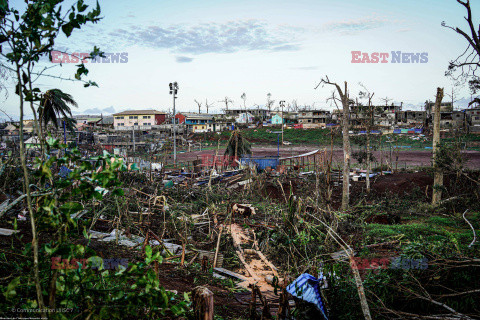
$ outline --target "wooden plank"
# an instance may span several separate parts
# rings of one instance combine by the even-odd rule
[[[219,273],[235,278],[242,281],[247,281],[250,280],[246,277],[242,275],[226,269],[220,267],[217,267],[213,268],[213,270]]]
[[[257,250],[256,252],[259,257],[263,260],[263,262],[269,266],[275,276],[278,278],[278,274],[277,269],[263,254],[261,251]]]

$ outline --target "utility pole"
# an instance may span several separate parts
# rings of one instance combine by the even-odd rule
[[[279,102],[281,107],[281,114],[282,130],[282,146],[284,143],[284,123],[283,110],[285,103],[285,101],[283,100]]]
[[[169,84],[169,92],[173,97],[173,120],[172,118],[173,124],[173,132],[174,156],[174,168],[176,165],[176,121],[175,114],[176,116],[175,104],[176,96],[178,92],[179,87],[177,82],[174,82]]]

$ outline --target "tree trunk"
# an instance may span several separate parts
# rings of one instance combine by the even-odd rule
[[[343,95],[341,91],[338,93],[340,94],[343,108],[343,119],[342,123],[343,139],[344,165],[343,163],[343,179],[342,202],[341,209],[344,211],[348,210],[349,204],[349,183],[350,169],[351,153],[349,135],[349,103],[347,91],[347,82],[345,82],[345,92],[344,90]]]
[[[24,103],[22,89],[22,78],[20,66],[17,64],[16,68],[19,88],[20,116],[20,126],[19,130],[20,148],[20,156],[22,169],[24,177],[24,182],[27,198],[27,205],[30,217],[32,236],[33,257],[34,277],[38,302],[38,306],[41,311],[42,318],[46,316],[42,291],[39,273],[39,260],[38,243],[35,220],[30,189],[29,176],[26,161],[25,146],[23,132],[23,113]]]
[[[213,320],[214,310],[214,305],[213,294],[208,288],[199,286],[195,288],[192,292],[192,296],[194,313],[194,320]]]
[[[441,169],[437,166],[436,161],[436,157],[438,146],[440,142],[440,108],[441,102],[443,98],[443,88],[437,88],[437,91],[435,104],[434,117],[433,148],[433,155],[434,177],[433,189],[432,200],[432,205],[435,205],[439,203],[441,199],[443,183],[443,173]]]
[[[367,150],[366,155],[366,179],[366,189],[367,193],[370,193],[370,176],[369,178],[370,172],[370,159],[371,155],[370,144],[370,132],[367,132],[366,141],[366,146]]]

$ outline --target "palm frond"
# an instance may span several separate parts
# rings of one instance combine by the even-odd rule
[[[74,128],[73,124],[72,114],[70,106],[78,107],[78,105],[71,95],[63,92],[59,89],[53,89],[46,91],[42,98],[42,100],[38,111],[40,120],[44,125],[46,127],[48,123],[52,122],[57,129],[58,127],[58,120],[61,114],[66,119],[68,119],[69,129]]]

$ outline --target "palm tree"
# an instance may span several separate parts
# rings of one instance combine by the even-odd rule
[[[69,130],[74,131],[75,128],[74,125],[76,122],[72,117],[70,106],[78,107],[78,105],[71,95],[63,92],[59,89],[52,89],[47,91],[43,94],[38,112],[39,112],[39,117],[40,125],[46,128],[51,121],[57,129],[58,127],[58,120],[62,115],[66,125]]]

